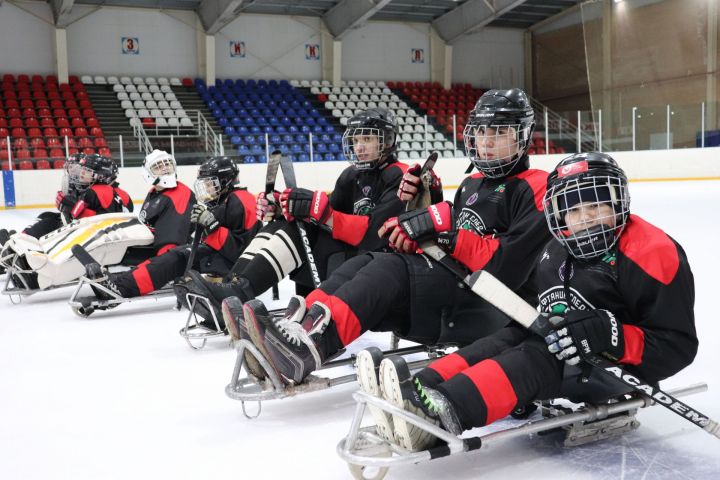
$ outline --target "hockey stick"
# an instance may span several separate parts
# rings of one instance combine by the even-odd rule
[[[476,294],[526,328],[536,334],[545,337],[554,329],[548,319],[491,274],[482,269],[467,276],[458,264],[433,242],[421,244],[424,254],[435,260],[464,282]],[[600,371],[638,392],[646,396],[711,434],[720,438],[720,424],[687,405],[666,392],[645,382],[636,376],[628,373],[619,366],[595,354],[583,354],[583,360]]]
[[[268,159],[266,174],[265,191],[265,197],[268,201],[274,203],[273,196],[278,169],[282,155],[281,150],[274,150]],[[242,264],[238,259],[230,270],[223,279],[223,282],[229,282],[238,271],[238,270]],[[272,287],[272,296],[273,300],[278,300],[279,298],[278,284],[274,284]]]
[[[187,276],[188,272],[192,267],[201,238],[202,237],[203,229],[199,224],[196,224],[196,231],[195,229],[193,240],[185,269],[183,275],[183,277]]]
[[[317,267],[304,224],[300,221],[296,221],[294,222],[297,227],[306,255],[306,259],[310,268],[313,282],[315,289],[320,286],[321,281]],[[298,188],[297,186],[293,164],[288,157],[282,156],[280,163],[286,187],[292,189]]]
[[[430,185],[432,180],[430,171],[434,166],[438,157],[438,152],[434,151],[428,157],[424,163],[419,174],[420,182],[418,186],[418,190],[413,198],[406,203],[406,211],[410,211],[419,208],[430,205],[431,201]]]

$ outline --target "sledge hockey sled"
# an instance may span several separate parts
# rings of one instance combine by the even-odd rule
[[[132,214],[126,213],[111,213],[76,220],[38,239],[22,233],[13,234],[3,248],[0,258],[8,270],[1,294],[23,297],[42,291],[74,284],[86,269],[75,257],[71,250],[74,245],[81,245],[96,258],[101,265],[119,265],[128,247],[150,245],[153,241],[153,233]]]
[[[192,349],[199,350],[205,347],[207,339],[226,335],[225,329],[223,328],[215,310],[212,306],[208,298],[200,294],[187,292],[185,296],[189,312],[184,327],[180,329],[179,333],[186,341]],[[211,316],[211,321],[206,320],[196,312],[196,307],[202,307],[208,310]],[[178,302],[178,309],[180,309],[180,302]]]
[[[499,441],[536,434],[541,435],[555,430],[565,434],[564,446],[574,446],[589,443],[620,435],[638,428],[640,424],[635,417],[638,409],[651,406],[656,403],[648,397],[636,393],[618,398],[603,404],[577,404],[573,407],[559,405],[554,402],[538,402],[540,419],[529,421],[478,436],[466,437],[457,436],[427,420],[395,406],[382,399],[359,390],[352,395],[357,403],[349,434],[339,442],[336,450],[339,456],[347,463],[354,478],[381,480],[391,466],[416,464],[447,456],[463,453],[493,445]],[[435,446],[418,452],[411,452],[382,438],[374,425],[364,427],[360,426],[369,405],[401,418],[436,437],[438,441]],[[703,383],[668,391],[672,396],[679,397],[707,391],[707,385]]]
[[[235,347],[237,355],[230,383],[225,388],[226,395],[232,399],[241,401],[244,415],[249,419],[256,418],[260,415],[262,407],[262,401],[273,400],[326,389],[334,386],[356,381],[357,377],[355,372],[343,375],[327,377],[319,376],[314,373],[310,375],[300,384],[288,384],[281,379],[269,362],[260,352],[251,341],[242,339],[235,342]],[[418,345],[398,349],[398,339],[393,335],[391,350],[383,353],[387,355],[408,355],[418,353],[426,353],[427,358],[407,363],[411,369],[419,369],[447,353],[443,347]],[[355,366],[355,354],[348,357],[330,361],[314,372],[326,371],[341,366]],[[245,356],[246,353],[253,357],[264,370],[266,377],[262,379],[258,378],[247,368]],[[248,414],[245,402],[257,402],[257,411],[252,415]],[[270,312],[273,316],[282,317],[284,310],[275,310]]]
[[[80,277],[76,287],[68,302],[71,308],[76,315],[86,318],[97,310],[109,310],[121,304],[150,300],[155,300],[174,295],[171,283],[157,290],[146,295],[136,297],[126,298],[119,295],[110,289],[102,283],[101,279],[95,278],[91,278],[84,272]],[[102,263],[81,246],[80,244],[72,246],[72,251],[78,262],[82,265],[84,271],[86,266],[92,263],[96,263],[102,265]],[[84,297],[79,296],[82,290],[85,285],[92,287],[93,292],[101,291],[109,297],[108,299],[98,298],[96,295]]]

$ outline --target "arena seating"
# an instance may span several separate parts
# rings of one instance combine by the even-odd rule
[[[285,80],[217,79],[215,85],[206,86],[202,79],[194,79],[195,87],[221,128],[245,163],[266,163],[266,134],[270,152],[279,149],[295,161],[324,161],[343,160],[341,129],[321,113],[322,107],[318,107],[299,90]]]
[[[0,158],[3,170],[10,167],[9,159],[13,158],[13,168],[24,169],[60,167],[64,165],[66,140],[69,154],[82,151],[88,154],[99,153],[110,156],[111,152],[107,147],[107,143],[83,84],[77,76],[69,76],[69,83],[58,83],[57,76],[21,75],[3,74],[0,90]]]
[[[309,88],[311,93],[344,125],[348,118],[360,111],[369,108],[381,107],[389,109],[395,113],[400,129],[400,135],[398,147],[398,158],[403,159],[420,159],[425,157],[429,151],[437,150],[440,154],[446,157],[454,157],[463,154],[454,150],[453,143],[430,122],[426,124],[421,112],[404,100],[390,88],[393,82],[357,81],[350,80],[338,87],[331,87],[329,82],[309,81],[298,82],[299,86]]]
[[[112,85],[126,117],[131,125],[141,124],[148,134],[156,133],[165,135],[184,128],[193,128],[193,123],[172,90],[172,85],[180,85],[180,80],[174,77],[170,79],[163,77],[131,77],[127,76],[117,77],[112,76],[105,79],[106,83]],[[97,84],[97,75],[92,81]]]

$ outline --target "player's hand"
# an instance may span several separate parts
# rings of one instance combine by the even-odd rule
[[[625,345],[622,325],[610,311],[598,309],[590,310],[568,310],[563,317],[551,317],[550,321],[557,328],[544,338],[549,350],[560,360],[564,360],[568,365],[576,365],[584,357],[595,354],[599,354],[612,361],[616,362],[624,355]]]
[[[315,191],[299,188],[284,190],[280,196],[280,202],[283,214],[289,222],[297,218],[318,225],[325,224],[332,214],[333,210],[329,203],[329,199],[326,193],[321,191]]]
[[[398,224],[398,217],[391,217],[390,219],[386,220],[379,230],[378,235],[382,238],[387,237],[390,248],[402,253],[414,253],[418,250],[418,245],[416,241],[411,239],[402,227]]]
[[[206,233],[210,233],[217,229],[220,225],[219,222],[215,216],[206,206],[201,203],[196,203],[193,207],[191,214],[190,221],[204,228]]]
[[[280,192],[274,191],[268,197],[264,191],[258,194],[256,201],[256,216],[258,221],[265,222],[271,221],[279,212],[278,206],[280,198]]]
[[[412,200],[419,192],[422,181],[420,177],[422,169],[420,165],[416,163],[409,168],[403,176],[398,189],[397,195],[401,201],[406,202]],[[442,184],[440,179],[431,168],[429,172],[431,176],[430,191],[437,191],[442,190]]]

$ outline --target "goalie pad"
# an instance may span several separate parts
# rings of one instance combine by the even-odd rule
[[[154,238],[153,234],[147,226],[141,223],[135,215],[127,213],[110,213],[76,220],[38,239],[22,233],[15,234],[9,240],[4,250],[11,248],[15,255],[23,256],[31,270],[37,273],[39,289],[44,289],[76,280],[85,272],[85,268],[73,255],[71,249],[76,244],[83,246],[101,265],[112,265],[120,263],[129,247],[152,245]]]

